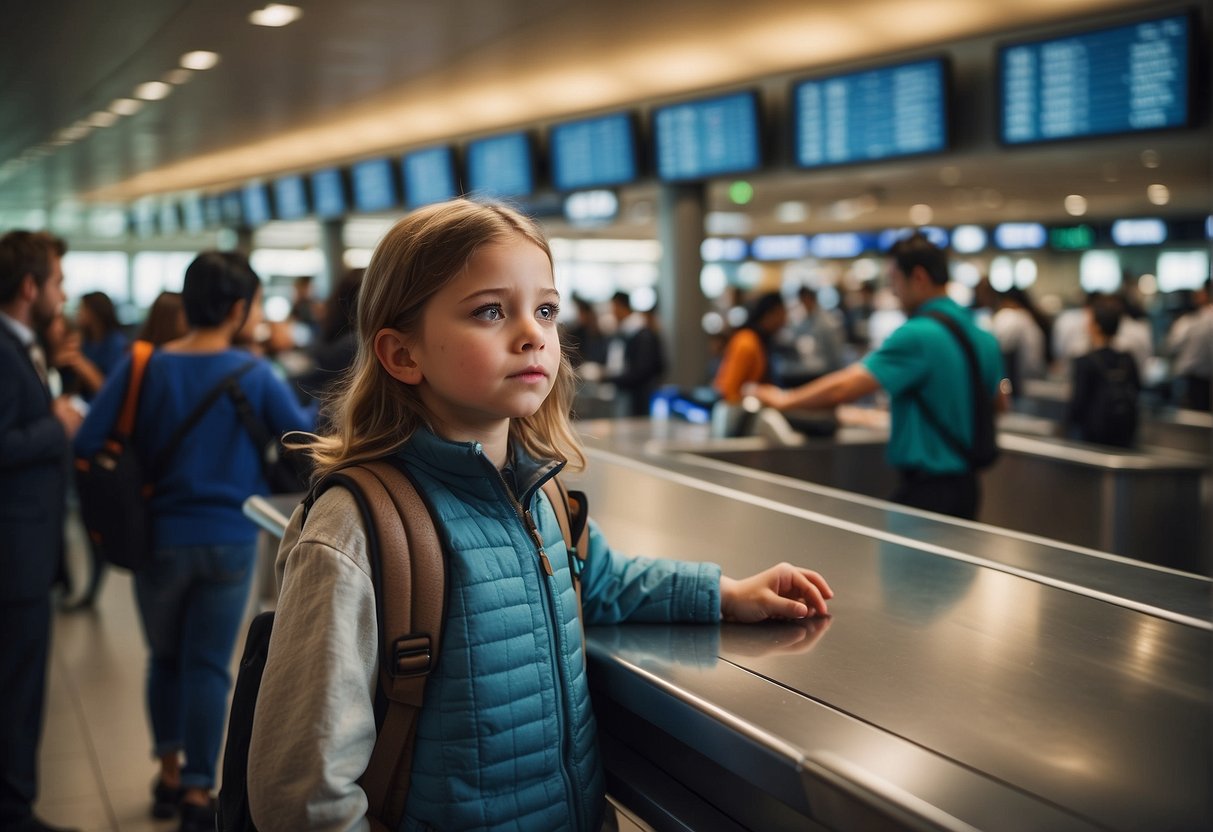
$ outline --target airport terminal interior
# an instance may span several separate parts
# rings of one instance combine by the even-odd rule
[[[376,245],[410,211],[463,196],[504,203],[535,219],[550,244],[562,328],[578,375],[573,418],[589,461],[571,480],[617,551],[713,562],[739,577],[787,560],[819,570],[835,589],[829,616],[756,624],[590,626],[583,645],[610,802],[620,830],[1205,830],[1213,828],[1213,298],[1209,298],[1213,199],[1213,3],[1208,0],[657,0],[456,0],[452,2],[164,0],[54,0],[9,8],[0,58],[0,231],[47,231],[64,240],[62,330],[41,332],[52,365],[46,385],[85,413],[97,390],[66,357],[108,316],[124,338],[149,337],[152,308],[181,291],[186,269],[203,250],[241,251],[261,281],[261,320],[239,337],[309,407]],[[98,564],[70,486],[62,570],[56,582],[34,813],[49,825],[95,832],[168,832],[182,821],[150,814],[157,773],[145,700],[148,652],[128,570]],[[896,499],[921,472],[896,465],[906,399],[878,385],[833,407],[779,406],[788,393],[864,366],[882,383],[880,353],[907,321],[893,257],[908,238],[942,252],[950,278],[943,296],[964,308],[1002,356],[996,461],[979,465],[980,501],[973,513],[932,511]],[[275,605],[274,555],[299,492],[248,494],[242,512],[258,530],[258,560],[242,623]],[[1114,429],[1088,407],[1092,380],[1131,395]],[[765,365],[732,388],[740,333],[757,333]],[[647,377],[634,381],[631,346],[641,330],[656,344]],[[0,458],[0,482],[13,489],[13,461]],[[244,636],[229,661],[234,679]]]

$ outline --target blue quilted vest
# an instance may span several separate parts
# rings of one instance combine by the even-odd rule
[[[566,549],[554,512],[539,487],[563,465],[516,458],[512,466],[519,500],[477,443],[450,443],[422,429],[400,451],[434,515],[447,557],[446,609],[441,654],[428,682],[418,725],[411,788],[401,830],[598,830],[603,815],[604,786],[585,671],[581,631]],[[553,574],[547,575],[521,511],[529,508],[543,540]]]

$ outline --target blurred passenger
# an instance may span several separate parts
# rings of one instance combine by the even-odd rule
[[[872,315],[877,310],[876,297],[876,280],[868,280],[860,283],[855,291],[841,293],[840,304],[846,341],[861,353],[867,350],[870,344],[869,322]]]
[[[295,278],[293,282],[293,295],[290,313],[290,318],[296,322],[303,324],[313,337],[319,334],[322,325],[325,312],[323,304],[315,299],[312,294],[314,280],[313,276],[301,276]]]
[[[789,311],[790,326],[784,329],[790,338],[795,357],[795,367],[783,369],[785,384],[791,373],[800,375],[799,382],[807,381],[841,368],[844,364],[844,333],[842,325],[837,315],[821,307],[816,289],[803,285],[798,291],[799,309]]]
[[[50,591],[62,554],[70,441],[82,422],[79,412],[63,397],[52,397],[47,385],[48,361],[37,335],[60,313],[64,300],[61,258],[67,249],[61,240],[44,233],[13,231],[0,237],[0,490],[5,506],[0,518],[0,700],[0,829],[27,832],[55,831],[32,813],[38,790],[38,747],[40,742],[51,623]]]
[[[1114,349],[1110,346],[1123,320],[1123,309],[1115,299],[1103,298],[1092,303],[1089,319],[1089,338],[1094,350],[1072,362],[1071,394],[1064,422],[1067,434],[1082,441],[1129,448],[1134,443],[1138,421],[1138,399],[1141,386],[1136,363],[1130,354]]]
[[[186,318],[181,293],[165,291],[159,294],[152,304],[137,337],[158,346],[177,340],[185,335],[189,328]]]
[[[1059,370],[1068,375],[1071,361],[1090,352],[1092,348],[1089,331],[1090,310],[1098,299],[1110,296],[1124,310],[1124,300],[1116,296],[1092,292],[1087,294],[1082,307],[1067,309],[1058,315],[1053,327],[1054,360]],[[1153,354],[1153,340],[1150,328],[1147,322],[1122,317],[1121,324],[1111,345],[1114,349],[1131,354],[1136,362],[1139,377],[1144,375],[1146,366]]]
[[[898,241],[891,250],[890,286],[910,319],[861,361],[790,391],[764,385],[754,392],[763,403],[781,410],[826,408],[854,401],[883,388],[891,398],[891,434],[887,451],[888,461],[899,472],[900,482],[891,499],[908,506],[971,519],[975,518],[980,504],[979,481],[962,450],[972,447],[976,414],[969,365],[964,351],[947,326],[931,317],[931,312],[947,316],[960,325],[976,356],[983,394],[993,398],[997,410],[1006,410],[1005,396],[999,390],[1003,369],[998,343],[991,334],[975,327],[970,314],[947,296],[948,269],[946,253],[918,233]]]
[[[787,309],[780,292],[769,292],[759,296],[749,308],[745,324],[730,336],[712,385],[723,400],[730,403],[739,403],[742,398],[742,388],[759,382],[774,383],[778,379],[773,370],[772,340],[777,332],[783,328],[787,320]]]
[[[296,385],[303,394],[314,399],[323,399],[354,361],[357,349],[355,319],[358,296],[365,269],[356,268],[347,270],[328,299],[319,338],[311,346],[308,351],[311,362],[310,369],[295,379]]]
[[[618,416],[644,416],[648,414],[652,395],[657,389],[665,368],[662,341],[643,313],[633,311],[629,295],[621,290],[612,296],[612,313],[616,322],[616,330],[609,340],[602,382],[613,384],[617,391],[616,412]]]
[[[109,296],[102,292],[90,292],[81,296],[76,315],[76,323],[81,336],[81,349],[85,357],[99,370],[103,377],[109,375],[128,349],[129,342],[121,327],[114,305]]]
[[[1204,292],[1204,303],[1197,313],[1197,318],[1191,322],[1179,346],[1172,372],[1178,391],[1177,403],[1182,407],[1207,411],[1211,409],[1210,387],[1213,376],[1213,305],[1210,301],[1210,282],[1206,281]]]
[[[563,329],[562,344],[567,344],[571,362],[574,368],[578,368],[587,363],[601,365],[606,361],[607,340],[601,330],[597,313],[592,303],[574,294],[572,300],[576,310],[576,320]]]
[[[222,396],[209,405],[172,458],[158,465],[163,471],[150,501],[155,549],[152,566],[134,575],[135,596],[149,651],[147,700],[159,773],[153,788],[153,816],[166,819],[180,813],[182,832],[215,829],[211,794],[226,712],[232,653],[249,595],[255,557],[257,528],[242,512],[243,502],[254,493],[267,493],[260,455],[229,398]],[[267,363],[232,347],[236,333],[260,316],[261,285],[246,258],[237,253],[210,251],[198,255],[186,270],[182,295],[189,331],[154,353],[145,371],[133,442],[143,460],[156,460],[178,429],[211,392],[234,378],[258,417],[275,434],[313,427],[313,420]],[[97,397],[76,440],[76,455],[89,457],[101,447],[117,417],[130,372],[129,357],[120,364]]]
[[[1014,287],[999,295],[996,310],[991,320],[991,329],[998,342],[1013,395],[1022,395],[1024,381],[1044,378],[1047,366],[1046,345],[1046,332],[1037,322],[1030,309],[1030,302],[1022,289]]]

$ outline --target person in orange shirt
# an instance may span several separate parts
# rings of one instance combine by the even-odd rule
[[[773,383],[771,368],[770,345],[773,336],[787,323],[787,309],[781,294],[777,292],[769,292],[756,299],[749,312],[746,323],[733,334],[726,346],[720,366],[714,378],[713,386],[725,402],[736,403],[741,402],[743,386],[760,382]]]

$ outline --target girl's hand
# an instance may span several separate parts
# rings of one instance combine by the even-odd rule
[[[828,614],[826,600],[833,597],[833,592],[822,576],[811,570],[781,563],[753,576],[743,579],[732,579],[722,575],[720,586],[720,601],[723,620],[745,623],[757,622],[770,618],[797,619]]]

